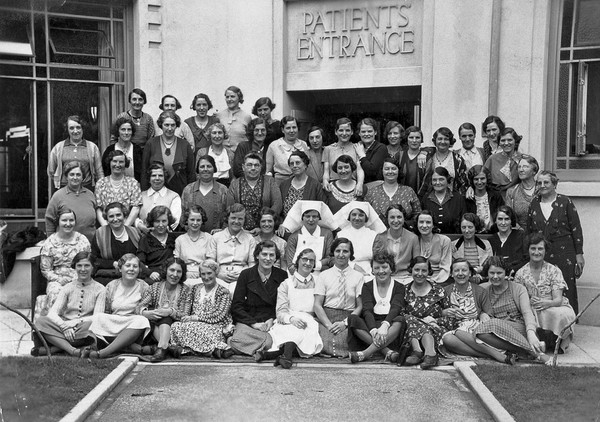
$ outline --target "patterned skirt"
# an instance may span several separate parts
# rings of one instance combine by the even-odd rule
[[[323,346],[322,353],[336,357],[342,357],[344,358],[349,356],[348,343],[347,345],[348,337],[348,329],[344,330],[336,335],[332,334],[324,325],[319,324],[319,334],[323,342]],[[351,311],[330,308],[324,307],[324,310],[327,316],[332,323],[344,320],[350,316]]]
[[[198,353],[209,353],[217,349],[227,349],[229,348],[225,341],[224,327],[221,323],[213,324],[197,321],[190,321],[188,322],[174,322],[171,326],[171,341],[175,344]]]
[[[420,341],[425,334],[429,334],[433,336],[436,349],[436,351],[443,335],[448,330],[446,317],[437,319],[435,324],[426,323],[421,319],[412,315],[405,315],[407,327],[405,337],[408,340],[416,339]]]
[[[526,336],[526,327],[524,322],[507,320],[495,318],[493,318],[483,323],[481,322],[474,332],[475,335],[480,334],[493,334],[515,346],[516,346],[525,350],[533,352]],[[482,341],[478,339],[477,341]]]

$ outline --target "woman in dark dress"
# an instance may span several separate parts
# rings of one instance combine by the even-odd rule
[[[149,233],[145,235],[140,239],[137,256],[141,262],[147,266],[149,275],[146,279],[147,284],[152,284],[161,280],[160,272],[162,265],[166,260],[173,257],[174,253],[176,235],[169,231],[169,226],[175,222],[170,210],[165,206],[156,206],[150,212],[147,217],[148,226],[154,228]]]
[[[517,222],[516,217],[512,209],[508,205],[503,205],[499,207],[494,219],[497,230],[489,240],[494,255],[502,257],[507,264],[509,271],[509,275],[515,272],[523,266],[528,260],[527,250],[524,245],[524,231],[516,229]]]
[[[208,115],[208,111],[212,109],[213,105],[207,94],[199,93],[194,97],[190,108],[196,112],[196,115],[188,118],[185,121],[193,133],[195,145],[194,151],[198,151],[202,148],[208,148],[210,145],[210,140],[206,137],[205,129],[209,127],[213,124],[219,122],[219,119],[214,115]]]
[[[537,177],[538,196],[533,199],[528,216],[527,231],[531,233],[541,233],[549,243],[546,256],[548,262],[557,266],[562,272],[568,287],[566,295],[576,314],[578,313],[578,301],[576,283],[576,279],[580,277],[583,271],[585,264],[583,253],[583,234],[577,210],[570,198],[564,195],[557,194],[556,189],[559,180],[553,172],[543,171]]]

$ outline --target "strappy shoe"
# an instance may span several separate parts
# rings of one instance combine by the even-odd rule
[[[359,351],[360,352],[350,352],[349,354],[351,363],[355,364],[356,363],[361,362],[365,360],[365,357],[363,352]]]
[[[507,351],[505,354],[506,356],[504,362],[505,363],[512,366],[513,365],[515,365],[516,361],[516,354]]]

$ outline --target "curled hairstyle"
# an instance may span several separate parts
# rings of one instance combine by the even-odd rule
[[[172,214],[170,209],[168,207],[161,205],[157,205],[149,212],[146,218],[147,223],[149,227],[152,227],[155,221],[160,217],[164,215],[168,216],[167,217],[169,227],[175,223],[175,219]]]
[[[480,217],[473,213],[464,213],[460,219],[459,224],[459,229],[462,224],[463,221],[467,221],[472,223],[475,227],[475,231],[478,232],[483,228],[483,224],[480,218]]]
[[[391,130],[395,128],[399,128],[400,134],[400,141],[401,145],[405,141],[404,136],[405,138],[405,130],[404,128],[399,122],[395,121],[389,121],[386,125],[384,131],[384,139],[387,140],[390,132],[391,132]]]
[[[161,264],[160,274],[163,279],[166,279],[167,275],[167,271],[170,266],[174,264],[179,264],[182,270],[182,274],[178,284],[182,284],[186,280],[187,272],[187,266],[184,260],[179,258],[171,257],[164,261],[162,265]]]
[[[155,170],[160,170],[163,172],[163,176],[167,177],[166,176],[166,173],[164,165],[161,163],[156,162],[151,164],[147,171],[147,176],[148,180],[150,180],[152,175],[152,171]]]
[[[241,105],[244,101],[243,94],[240,88],[236,86],[229,86],[225,91],[224,95],[226,95],[227,91],[231,91],[235,93],[238,96],[239,102]]]
[[[534,175],[538,173],[539,171],[539,164],[536,158],[531,155],[526,154],[522,154],[521,157],[520,161],[525,160],[528,164],[532,166],[534,174]]]
[[[497,218],[499,213],[503,213],[505,214],[510,218],[511,222],[511,228],[515,228],[517,224],[517,220],[516,215],[511,207],[507,205],[502,205],[497,208],[497,209],[493,216],[493,221],[495,222]]]
[[[541,176],[549,176],[552,184],[556,187],[559,181],[559,179],[556,174],[552,172],[547,170],[544,170],[539,173],[538,177]]]
[[[280,260],[281,256],[280,252],[276,245],[273,241],[269,240],[265,240],[258,243],[255,248],[253,254],[255,261],[258,261],[258,258],[261,252],[266,248],[274,248],[275,252],[276,260]]]
[[[475,126],[471,123],[470,122],[466,122],[462,124],[461,124],[458,129],[458,134],[460,138],[460,136],[462,131],[465,130],[470,130],[472,131],[474,136],[476,136],[476,130]]]
[[[337,173],[338,163],[344,163],[350,165],[351,171],[353,172],[357,170],[357,165],[351,156],[344,154],[338,157],[335,161],[332,166],[332,170]]]
[[[482,173],[486,176],[486,188],[490,189],[489,188],[491,183],[491,174],[490,170],[482,165],[475,165],[467,171],[467,176],[470,186],[475,190],[474,181],[475,177]]]
[[[421,234],[418,228],[419,219],[423,216],[427,216],[431,217],[433,225],[432,232],[433,233],[439,233],[439,228],[435,226],[435,221],[432,212],[426,209],[421,211],[415,216],[415,226],[416,228],[415,233],[420,239],[421,235]]]
[[[204,209],[199,205],[193,205],[188,208],[186,208],[183,215],[184,215],[184,220],[187,224],[187,220],[188,220],[191,213],[196,213],[201,215],[202,222],[203,224],[207,222],[208,218],[206,213]]]
[[[201,98],[205,100],[207,104],[209,110],[213,108],[213,105],[210,99],[207,94],[202,93],[198,93],[200,94],[195,95],[190,106],[190,109],[195,110],[196,110],[196,103],[199,98]]]
[[[255,152],[250,152],[244,156],[244,165],[248,159],[256,160],[260,162],[261,167],[264,167],[264,162],[263,157],[259,156],[261,155]]]
[[[298,123],[296,117],[290,116],[289,115],[283,117],[280,122],[280,127],[282,131],[283,131],[287,123],[294,121],[298,127]]]
[[[280,223],[279,217],[273,209],[269,207],[263,207],[260,211],[260,218],[261,220],[263,215],[268,215],[272,216],[274,223],[274,232],[278,227]]]
[[[260,97],[255,103],[251,111],[253,115],[258,115],[258,108],[263,107],[261,106],[267,105],[268,107],[271,111],[275,109],[276,105],[269,97]]]
[[[448,138],[451,147],[455,144],[456,140],[454,137],[454,135],[450,129],[446,127],[440,127],[439,129],[434,132],[432,140],[433,144],[437,146],[437,139],[438,135],[442,135]]]
[[[103,211],[103,217],[106,219],[109,211],[115,208],[117,208],[122,212],[123,216],[124,216],[129,213],[125,206],[120,202],[116,202],[116,201],[110,203],[106,205]]]
[[[494,115],[490,115],[483,121],[482,126],[482,131],[483,133],[487,133],[487,126],[492,123],[495,123],[498,127],[499,131],[501,132],[505,129],[505,124],[499,117]]]
[[[482,275],[487,278],[489,277],[488,274],[490,267],[494,266],[501,268],[505,271],[506,275],[509,275],[511,269],[505,259],[499,256],[494,255],[488,258],[485,262],[483,268]]]
[[[405,130],[404,135],[404,143],[407,144],[408,140],[408,136],[412,133],[419,133],[421,138],[421,143],[423,142],[424,138],[423,133],[420,127],[416,126],[410,126]]]
[[[501,131],[500,134],[501,138],[503,136],[509,135],[513,138],[515,143],[515,148],[514,146],[515,151],[518,150],[519,145],[522,139],[522,136],[517,134],[517,132],[511,127],[507,127]]]
[[[175,112],[171,111],[162,111],[157,120],[157,124],[161,129],[164,122],[167,118],[170,118],[174,120],[176,124],[176,127],[180,127],[181,123],[181,119]]]
[[[138,88],[135,88],[129,93],[128,98],[128,102],[131,103],[133,94],[137,94],[138,95],[143,99],[145,105],[147,103],[147,99],[146,94],[142,89]]]
[[[540,243],[543,242],[546,249],[548,248],[548,242],[546,238],[540,233],[536,232],[526,237],[526,246],[528,249],[531,245],[535,245]]]
[[[306,153],[302,151],[298,150],[294,150],[290,155],[288,159],[288,166],[290,165],[290,161],[292,157],[299,157],[306,166],[308,167],[310,163],[310,159]]]
[[[64,136],[68,137],[69,136],[68,127],[68,122],[71,121],[75,122],[81,126],[82,128],[82,133],[84,133],[85,132],[84,127],[86,124],[85,120],[78,115],[72,115],[67,117],[64,124],[64,131],[63,129]]]
[[[453,259],[451,266],[451,273],[456,264],[466,263],[468,267],[469,271],[472,277],[475,273],[475,269],[474,268],[469,261],[465,258],[455,258],[457,259]]]
[[[377,122],[372,118],[367,117],[360,120],[357,126],[357,131],[361,131],[360,130],[363,125],[370,126],[372,127],[375,132],[377,132]]]
[[[141,262],[140,260],[135,254],[131,253],[125,253],[117,262],[117,263],[119,270],[120,271],[125,263],[129,261],[135,259],[138,263],[138,267]]]
[[[207,268],[211,270],[216,274],[218,274],[220,266],[219,265],[215,260],[210,259],[206,259],[200,263],[199,268]]]
[[[196,164],[196,173],[199,173],[199,166],[201,161],[207,161],[212,165],[213,169],[213,173],[217,173],[217,168],[216,163],[213,157],[207,154],[198,157]]]
[[[216,128],[220,129],[223,133],[223,139],[227,139],[230,137],[229,136],[225,127],[222,123],[218,122],[216,122],[211,125],[205,129],[204,133],[207,139],[212,143],[212,139],[211,132]]]
[[[72,259],[71,268],[75,269],[78,262],[86,259],[94,266],[96,262],[96,258],[95,257],[91,252],[85,251],[81,251],[76,254]]]
[[[159,108],[159,109],[164,110],[164,103],[165,99],[172,98],[175,100],[176,106],[176,110],[178,110],[182,108],[182,106],[178,99],[175,96],[168,94],[164,96],[163,96],[160,103]]]
[[[433,175],[436,175],[444,177],[449,185],[452,184],[452,178],[449,173],[447,169],[444,167],[439,166],[434,169],[431,176],[430,183],[432,183]]]
[[[371,267],[375,263],[383,264],[387,263],[391,270],[392,275],[396,270],[395,260],[393,255],[386,251],[378,251],[376,252],[375,252],[372,259],[371,260]]]
[[[125,157],[125,168],[129,168],[131,161],[123,151],[119,150],[111,150],[107,155],[106,159],[106,163],[109,169],[110,167],[110,163],[114,157],[121,156]]]
[[[249,141],[249,142],[253,142],[255,140],[254,133],[256,126],[260,125],[264,125],[267,135],[269,132],[269,126],[266,120],[265,120],[261,118],[256,118],[251,120],[251,121],[247,126],[246,131],[246,135]]]
[[[407,214],[406,211],[402,205],[398,203],[394,203],[387,207],[384,215],[386,224],[389,217],[389,213],[393,210],[397,210],[401,212],[405,220],[407,218]]]
[[[423,264],[426,263],[428,268],[428,275],[433,275],[433,270],[431,264],[427,258],[423,256],[417,256],[413,258],[412,258],[409,265],[408,270],[411,274],[415,265],[419,264]]]
[[[385,157],[383,161],[382,168],[383,170],[383,166],[387,163],[392,164],[398,169],[398,173],[396,181],[398,182],[400,181],[402,176],[402,172],[398,161],[394,158],[387,156],[389,157]]]
[[[115,138],[115,139],[119,139],[119,135],[120,135],[119,131],[122,125],[125,124],[130,124],[130,125],[132,132],[132,136],[135,135],[137,128],[135,124],[132,119],[128,116],[121,116],[116,119],[113,125],[113,129],[112,134]]]
[[[352,242],[347,238],[343,237],[339,237],[334,240],[331,246],[330,251],[330,256],[334,256],[335,249],[336,249],[342,244],[348,244],[349,246],[350,254],[350,258],[349,258],[351,261],[355,259],[354,252],[354,248]]]

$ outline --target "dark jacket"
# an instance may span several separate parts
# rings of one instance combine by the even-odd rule
[[[322,186],[319,182],[309,176],[303,190],[302,200],[314,200],[321,201],[325,202],[326,198],[325,194],[323,191]],[[293,177],[285,180],[281,182],[279,186],[281,193],[282,200],[284,203],[290,189]]]
[[[360,163],[365,175],[364,179],[364,183],[367,183],[379,180],[383,180],[382,169],[384,161],[388,154],[387,147],[378,141],[374,141],[370,148],[365,150],[365,157],[360,160]]]
[[[137,181],[141,183],[142,167],[143,150],[141,146],[137,144],[133,144],[133,155],[134,177]],[[103,171],[105,176],[109,176],[111,174],[110,163],[108,159],[108,154],[115,150],[115,144],[112,144],[107,147],[102,156],[102,163]]]
[[[272,318],[276,318],[276,311],[277,291],[279,286],[287,277],[287,272],[273,266],[270,278],[264,284],[259,273],[258,264],[250,268],[244,270],[240,273],[234,293],[231,308],[231,312],[234,323],[242,323],[250,326],[255,323],[260,323]]]
[[[165,180],[165,186],[174,191],[181,196],[183,190],[187,185],[196,181],[196,177],[194,165],[194,154],[188,142],[181,138],[177,137],[175,142],[177,143],[174,157],[173,166],[174,176],[169,180]],[[147,174],[148,168],[154,163],[159,163],[164,164],[164,159],[161,148],[161,136],[150,139],[145,145],[143,155],[141,187],[143,191],[150,188],[149,178]]]
[[[374,280],[363,284],[361,296],[363,305],[362,315],[370,332],[374,328],[378,328],[373,310],[376,303],[373,291],[374,287]],[[405,305],[405,287],[400,283],[392,281],[393,285],[390,310],[384,320],[391,325],[395,317],[403,314]]]
[[[441,205],[437,203],[434,192],[432,192],[423,199],[422,210],[429,210],[432,214],[434,225],[436,227],[444,234],[460,233],[458,225],[462,216],[466,211],[466,207],[464,197],[457,193],[448,190],[446,195]]]
[[[490,211],[492,218],[495,214],[500,206],[506,204],[501,194],[497,191],[492,189],[488,189],[487,194],[488,192],[488,199]],[[467,212],[477,214],[477,207],[476,203],[475,198],[470,199],[466,198],[465,200],[467,209]]]
[[[491,247],[492,245],[493,254],[504,258],[509,266],[510,270],[515,272],[523,266],[529,261],[528,252],[527,248],[525,246],[524,232],[521,230],[516,230],[514,228],[502,247],[497,232],[489,240]]]

